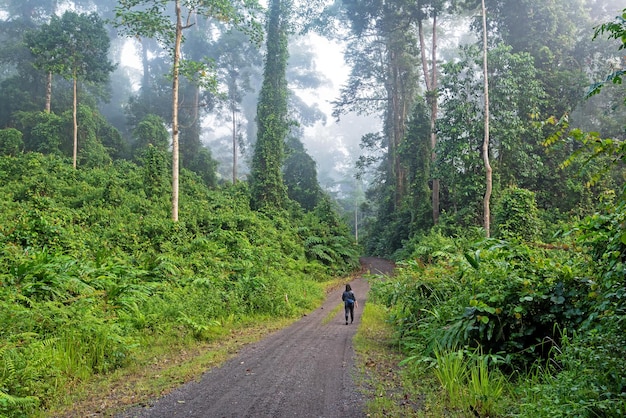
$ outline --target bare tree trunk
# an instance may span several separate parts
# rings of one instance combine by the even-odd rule
[[[482,0],[482,15],[483,37],[483,66],[484,88],[484,98],[485,102],[484,117],[484,138],[482,148],[483,159],[485,168],[486,182],[486,189],[483,202],[484,214],[484,225],[486,237],[490,237],[490,199],[492,191],[492,170],[489,158],[489,115],[489,103],[488,80],[487,53],[487,36],[486,13],[485,0]]]
[[[235,185],[237,181],[237,163],[238,165],[237,156],[237,145],[236,114],[236,109],[234,105],[232,107],[232,130],[233,158],[232,181]]]
[[[431,134],[430,138],[431,156],[431,163],[436,163],[436,154],[435,149],[437,142],[437,137],[435,129],[438,111],[437,74],[437,38],[436,34],[437,24],[437,18],[436,14],[433,18],[432,42],[431,61],[431,70],[428,69],[428,61],[426,57],[426,49],[423,30],[423,24],[422,20],[418,20],[418,31],[422,64],[428,99],[431,105],[430,124]],[[434,178],[432,181],[432,213],[434,225],[438,223],[439,211],[439,202],[440,186],[439,179]]]
[[[179,0],[176,0],[175,6],[176,10],[176,35],[174,49],[173,65],[172,98],[172,220],[178,222],[179,196],[179,130],[178,117],[179,85],[179,70],[180,52],[182,40],[182,31],[183,29],[181,15],[181,9]]]
[[[142,84],[142,94],[145,96],[150,89],[150,65],[148,55],[149,47],[148,43],[150,38],[142,38],[141,40],[142,52],[141,50],[142,58],[143,77]]]
[[[354,220],[355,226],[355,242],[357,245],[359,241],[358,228],[358,199],[355,199],[355,211],[354,216],[355,216]]]
[[[181,145],[184,148],[181,152],[182,156],[180,166],[185,167],[191,167],[194,162],[197,161],[192,154],[198,154],[202,147],[201,136],[201,123],[199,115],[200,111],[200,85],[196,83],[193,87],[194,91],[193,106],[191,113],[191,123],[189,129],[189,134],[185,136],[187,143],[185,143],[185,138]],[[184,161],[186,157],[188,161]]]
[[[389,142],[388,150],[389,154],[389,166],[391,177],[395,183],[394,204],[394,210],[399,207],[402,191],[402,187],[400,175],[401,168],[399,162],[398,148],[399,142],[397,124],[398,119],[399,97],[398,70],[396,60],[396,52],[391,45],[388,44],[388,53],[387,60],[388,72],[390,75],[390,80],[386,82],[387,87],[388,103],[386,121],[386,131],[388,132]]]
[[[402,159],[400,151],[404,140],[408,109],[412,102],[411,89],[407,87],[406,77],[400,43],[391,34],[387,40],[387,47],[386,64],[389,77],[385,84],[388,99],[385,129],[389,138],[388,148],[390,177],[394,182],[394,208],[399,208],[402,200],[407,195],[407,169],[402,163]]]
[[[51,112],[51,105],[52,85],[52,81],[53,75],[51,71],[49,71],[47,75],[46,88],[45,109],[46,114]]]
[[[77,110],[77,76],[76,71],[74,71],[73,84],[73,168],[76,169],[77,167],[77,157],[78,137],[78,133]]]
[[[435,129],[435,126],[438,114],[438,94],[437,65],[437,54],[436,50],[437,46],[437,15],[434,15],[433,20],[432,45],[432,73],[431,92],[432,96],[431,107],[431,119],[430,123],[431,129],[431,147],[432,151],[431,160],[433,164],[436,162],[436,154],[435,150],[437,143],[437,137]],[[438,224],[439,210],[439,192],[440,186],[438,178],[434,178],[432,190],[433,220],[434,224]]]
[[[392,61],[393,50],[390,44],[390,37],[385,38],[385,53],[379,54],[379,58],[382,66],[386,69],[387,76],[384,81],[384,85],[386,96],[386,110],[384,116],[383,128],[384,134],[387,138],[387,166],[389,182],[393,181],[397,182],[396,171],[396,161],[397,159],[394,127],[395,105],[396,96],[394,95],[395,77],[394,67]],[[397,205],[397,199],[398,191],[397,184],[394,184],[394,198],[393,203],[395,208]]]

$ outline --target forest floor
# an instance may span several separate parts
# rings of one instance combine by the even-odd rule
[[[353,324],[346,325],[341,295],[343,288],[337,289],[329,295],[321,307],[287,327],[273,333],[261,340],[243,347],[236,356],[219,366],[208,370],[199,379],[186,383],[161,397],[123,411],[118,417],[252,417],[364,417],[367,392],[360,389],[358,383],[363,381],[355,364],[355,354],[353,342],[367,298],[369,284],[362,276],[367,273],[390,275],[393,270],[393,264],[386,260],[374,258],[362,258],[362,274],[350,281],[359,303]]]

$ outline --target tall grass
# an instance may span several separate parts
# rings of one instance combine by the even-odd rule
[[[460,350],[458,351],[441,352],[437,349],[435,352],[436,363],[434,373],[441,384],[447,395],[447,402],[454,408],[463,408],[465,405],[468,372],[467,363],[464,357],[464,352]]]
[[[443,351],[435,350],[435,364],[434,373],[441,384],[447,396],[447,401],[451,408],[458,409],[480,416],[499,416],[503,411],[504,398],[507,382],[500,370],[494,367],[489,367],[488,362],[489,357],[478,353],[467,354],[464,350]]]

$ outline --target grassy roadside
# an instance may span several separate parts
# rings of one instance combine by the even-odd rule
[[[72,386],[67,388],[66,396],[47,411],[39,413],[35,418],[60,417],[87,417],[92,416],[109,417],[119,413],[130,406],[146,404],[152,399],[162,396],[184,383],[200,378],[206,370],[220,365],[236,355],[242,347],[260,340],[269,334],[288,326],[300,318],[300,316],[288,318],[252,318],[244,323],[231,323],[209,342],[153,341],[142,351],[137,353],[132,365],[115,371],[106,375],[97,375],[83,382],[77,382]],[[324,283],[327,294],[352,279],[341,278]]]
[[[457,411],[449,411],[442,400],[445,396],[438,381],[430,371],[418,365],[408,366],[398,366],[404,357],[392,344],[392,328],[386,321],[386,311],[384,307],[368,300],[363,313],[362,321],[354,340],[357,366],[361,381],[357,382],[365,394],[367,400],[366,409],[367,417],[465,417]]]
[[[69,417],[112,416],[130,406],[144,404],[150,400],[159,397],[186,382],[198,379],[207,369],[218,366],[236,355],[241,348],[293,323],[299,318],[257,319],[249,323],[232,327],[225,335],[218,337],[214,341],[190,345],[159,343],[139,354],[132,366],[118,370],[107,375],[100,375],[74,386],[61,402],[40,417]]]

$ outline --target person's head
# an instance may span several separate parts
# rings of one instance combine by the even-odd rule
[[[346,291],[350,291],[352,290],[350,284],[346,284]]]

